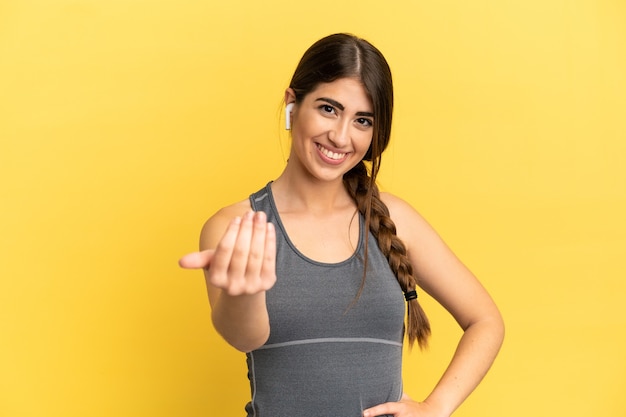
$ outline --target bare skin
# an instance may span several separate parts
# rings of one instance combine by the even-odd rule
[[[371,113],[369,98],[358,81],[351,79],[341,79],[329,84],[323,84],[293,108],[293,142],[289,162],[281,176],[272,183],[272,190],[279,213],[290,238],[302,253],[321,262],[337,262],[353,255],[358,237],[358,224],[355,219],[356,206],[345,190],[342,179],[344,173],[361,160],[371,141],[373,120],[367,115]],[[419,280],[420,286],[449,311],[464,331],[454,356],[440,380],[429,396],[422,402],[413,401],[405,394],[401,401],[382,404],[363,411],[365,417],[388,414],[400,417],[448,417],[479,383],[491,365],[502,343],[504,329],[501,315],[490,296],[470,271],[463,265],[426,221],[406,202],[390,194],[380,196],[389,209]],[[275,284],[276,235],[273,224],[267,222],[264,213],[252,213],[248,200],[223,208],[206,222],[201,234],[200,251],[183,257],[179,262],[183,268],[204,268],[214,327],[233,347],[245,352],[258,348],[268,340],[270,329],[264,293]],[[287,90],[285,96],[286,103],[296,101],[292,91]],[[341,109],[328,103],[327,98],[341,105]]]

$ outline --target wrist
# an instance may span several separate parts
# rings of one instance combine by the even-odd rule
[[[444,401],[436,399],[429,397],[422,402],[427,405],[429,409],[434,412],[434,416],[439,417],[450,417],[455,409],[448,404]]]
[[[212,309],[211,316],[213,324],[218,333],[232,346],[243,352],[249,352],[263,345],[269,337],[269,319],[265,301],[265,292],[252,295],[231,296],[223,292]]]

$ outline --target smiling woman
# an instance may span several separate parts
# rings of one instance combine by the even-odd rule
[[[478,384],[495,358],[503,338],[502,318],[488,293],[417,212],[400,198],[379,192],[376,183],[382,153],[389,143],[393,106],[392,74],[383,55],[369,42],[348,34],[335,34],[319,40],[305,52],[285,93],[286,118],[290,120],[292,143],[289,160],[281,175],[245,200],[223,208],[207,221],[201,233],[201,251],[181,258],[181,267],[204,268],[214,327],[233,348],[246,352],[252,397],[246,408],[249,417],[282,416],[449,416]],[[424,346],[431,329],[417,298],[417,285],[428,292],[448,310],[464,330],[457,352],[434,391],[422,402],[414,401],[402,390],[402,339]]]

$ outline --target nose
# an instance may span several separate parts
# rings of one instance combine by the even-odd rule
[[[339,148],[343,147],[349,143],[350,137],[350,125],[348,120],[343,121],[337,121],[331,128],[328,133],[328,138],[335,146]]]

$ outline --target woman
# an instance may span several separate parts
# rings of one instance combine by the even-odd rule
[[[250,416],[449,416],[476,387],[492,363],[503,340],[503,322],[494,302],[469,270],[457,259],[426,221],[407,203],[391,194],[379,193],[375,183],[382,154],[389,141],[393,106],[392,74],[382,54],[368,42],[348,34],[335,34],[319,40],[305,52],[285,93],[286,121],[292,137],[290,156],[282,174],[248,199],[224,208],[207,221],[201,233],[201,251],[181,258],[183,268],[204,268],[214,326],[229,344],[247,355],[252,398],[245,408]],[[419,403],[402,392],[401,368],[403,336],[423,347],[431,330],[417,299],[417,286],[430,294],[450,312],[465,332],[451,363],[430,395]],[[404,325],[405,309],[409,314]]]

